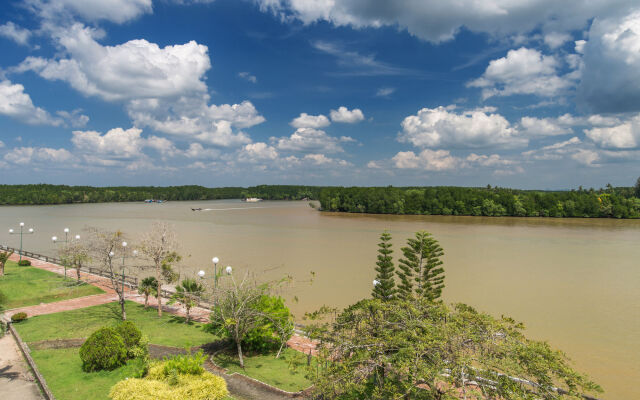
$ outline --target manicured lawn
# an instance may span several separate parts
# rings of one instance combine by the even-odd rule
[[[33,350],[31,354],[45,380],[50,389],[58,400],[106,400],[111,387],[119,381],[128,377],[132,377],[137,369],[138,360],[131,360],[124,366],[112,371],[103,371],[87,373],[82,370],[82,363],[79,356],[79,348],[64,349]],[[225,400],[234,400],[231,396]]]
[[[137,360],[131,360],[124,366],[112,371],[103,371],[88,373],[82,371],[82,363],[79,356],[79,348],[71,348],[67,349],[32,350],[31,354],[39,369],[57,400],[108,399],[108,394],[111,387],[120,380],[133,376],[136,370]]]
[[[245,367],[244,371],[240,366],[236,355],[229,353],[220,353],[212,357],[212,361],[219,366],[228,369],[230,373],[235,372],[242,374],[287,391],[295,392],[308,388],[312,383],[305,376],[306,356],[292,349],[285,349],[278,359],[275,358],[275,354],[249,356],[244,358]],[[295,356],[303,364],[295,368],[290,367],[290,363]]]
[[[86,296],[103,293],[104,291],[94,286],[84,283],[78,285],[74,279],[68,278],[66,279],[62,276],[52,272],[33,267],[19,267],[16,262],[8,261],[5,267],[5,275],[0,278],[0,291],[4,293],[8,300],[4,307],[8,309],[34,305],[42,303],[50,303],[73,298]],[[70,270],[69,273],[74,272]]]
[[[118,304],[114,302],[107,304],[69,311],[52,314],[36,316],[14,325],[25,342],[30,342],[55,339],[80,338],[85,338],[102,326],[115,324],[120,321]],[[184,323],[184,318],[176,317],[163,312],[163,318],[158,318],[156,309],[149,308],[146,311],[142,305],[128,301],[126,305],[127,319],[132,321],[149,337],[150,343],[176,347],[195,346],[215,341],[216,337],[202,330],[202,324],[194,323],[188,325]]]

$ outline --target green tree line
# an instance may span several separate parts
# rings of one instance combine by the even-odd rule
[[[640,179],[636,187],[613,187],[609,185],[604,189],[583,189],[564,191],[546,191],[520,190],[487,186],[486,188],[456,187],[353,187],[326,188],[321,191],[319,198],[322,210],[341,212],[387,214],[456,215],[491,216],[552,217],[640,218]]]
[[[317,199],[322,188],[317,187],[294,185],[261,185],[247,188],[239,187],[232,187],[210,188],[195,185],[162,187],[146,186],[133,187],[129,186],[107,187],[75,186],[40,184],[32,185],[0,185],[0,205],[30,205],[53,204],[87,203],[143,201],[147,199],[157,199],[169,201],[230,199],[240,199],[248,197],[256,197],[268,200],[290,200]]]

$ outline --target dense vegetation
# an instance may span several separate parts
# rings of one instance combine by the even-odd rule
[[[149,199],[156,199],[169,201],[230,199],[239,199],[249,197],[256,197],[268,200],[297,200],[309,198],[314,199],[318,198],[321,187],[290,185],[261,185],[247,188],[237,187],[208,188],[194,185],[186,186],[179,186],[157,187],[149,186],[131,187],[125,186],[109,187],[74,186],[39,184],[34,185],[0,185],[0,205],[27,205],[83,203],[118,202],[143,201]]]
[[[494,187],[479,188],[459,187],[368,187],[326,188],[321,191],[319,199],[323,210],[356,213],[449,215],[556,217],[595,217],[640,218],[640,187],[613,187],[608,184],[606,190],[582,189],[567,191],[534,191],[510,189]]]
[[[246,188],[238,187],[208,188],[200,186],[136,187],[100,187],[53,185],[42,184],[34,185],[0,185],[0,205],[26,205],[140,201],[148,199],[158,199],[167,201],[259,198],[267,200],[298,200],[307,199],[320,200],[322,210],[357,213],[444,215],[558,217],[640,218],[640,178],[634,187],[613,187],[609,185],[603,189],[580,189],[568,191],[544,191],[511,189],[488,186],[484,188],[460,187],[333,187],[286,185],[260,185]]]

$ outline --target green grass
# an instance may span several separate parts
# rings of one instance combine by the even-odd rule
[[[245,367],[244,371],[240,366],[236,354],[226,353],[220,353],[212,357],[212,361],[219,366],[228,369],[230,373],[235,372],[242,374],[287,391],[295,392],[308,388],[312,383],[305,376],[306,356],[294,350],[286,348],[282,353],[280,358],[276,359],[275,354],[246,356],[244,359]],[[291,367],[297,364],[297,367]]]
[[[14,325],[25,342],[32,342],[44,340],[76,338],[86,338],[97,329],[106,325],[115,325],[120,321],[119,312],[119,304],[114,302],[106,304],[52,314],[36,316]],[[195,346],[215,341],[216,337],[211,334],[204,332],[202,324],[196,323],[185,324],[183,318],[164,313],[162,318],[158,318],[156,309],[150,308],[145,310],[143,306],[133,302],[127,301],[126,305],[127,319],[134,322],[149,339],[151,343],[161,345],[178,347]]]
[[[79,348],[71,348],[67,349],[32,350],[31,354],[39,369],[57,400],[108,399],[108,392],[113,385],[121,380],[134,375],[138,361],[130,360],[126,365],[112,371],[103,371],[88,373],[82,371],[82,363],[79,356]]]
[[[103,371],[87,373],[82,370],[82,363],[79,356],[79,348],[70,348],[68,349],[57,349],[33,350],[31,354],[40,372],[44,377],[50,389],[57,400],[106,400],[111,387],[121,380],[133,376],[139,364],[139,360],[129,360],[126,365],[111,371]],[[234,400],[230,396],[224,400]]]
[[[105,292],[99,288],[85,283],[76,284],[76,280],[69,278],[65,279],[62,275],[34,267],[18,267],[16,262],[8,261],[5,266],[5,275],[0,278],[0,291],[6,296],[7,301],[4,305],[5,309],[15,308],[45,303],[55,302],[68,299],[103,293]],[[74,272],[70,269],[68,273]]]

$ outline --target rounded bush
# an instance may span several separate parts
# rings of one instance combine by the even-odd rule
[[[228,394],[225,380],[208,372],[204,372],[200,375],[182,374],[175,374],[168,376],[164,375],[165,363],[155,363],[150,367],[148,375],[144,378],[130,378],[119,382],[110,389],[109,398],[113,400],[169,400],[180,399],[203,400],[213,400],[224,399]]]
[[[120,335],[127,349],[130,350],[139,345],[142,337],[142,333],[133,322],[129,321],[121,321],[115,328],[116,332]]]
[[[83,363],[82,369],[87,372],[103,370],[112,370],[125,364],[127,357],[127,350],[124,342],[119,334],[113,328],[105,327],[97,330],[90,336],[80,349],[80,357]]]
[[[23,259],[25,260],[20,260],[18,263],[19,266],[31,266],[31,264],[30,260],[29,260]]]
[[[11,318],[12,322],[19,322],[27,319],[27,314],[24,312],[19,312],[17,313],[12,315]]]

